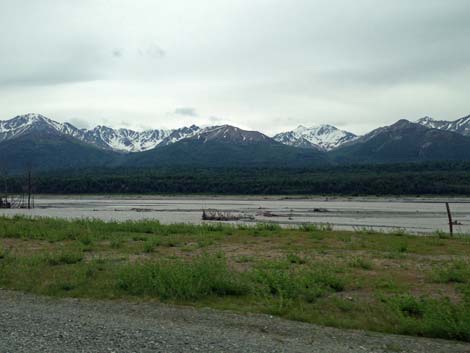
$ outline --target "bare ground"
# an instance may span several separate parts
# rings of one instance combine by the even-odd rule
[[[121,301],[106,301],[67,299],[54,299],[9,291],[0,290],[0,353],[17,352],[142,352],[241,352],[310,352],[341,353],[360,352],[364,353],[381,352],[440,352],[459,353],[470,352],[470,344],[440,340],[337,329],[284,320],[265,315],[242,315],[208,309],[198,309],[150,303],[141,303]]]

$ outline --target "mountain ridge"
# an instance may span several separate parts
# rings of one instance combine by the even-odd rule
[[[440,120],[436,120],[428,116],[422,118],[416,121],[419,124],[431,128],[448,131],[455,132],[466,136],[470,136],[470,115],[469,115],[453,121]]]
[[[96,126],[92,129],[81,129],[68,122],[60,123],[44,116],[40,114],[29,113],[17,116],[9,120],[0,121],[0,142],[15,138],[35,129],[38,130],[54,130],[59,133],[69,136],[86,143],[91,144],[103,149],[121,152],[140,152],[152,149],[161,144],[165,145],[176,142],[184,138],[191,136],[201,129],[194,125],[177,129],[157,129],[147,130],[140,132],[134,130],[122,128],[116,129],[101,125]]]
[[[311,167],[329,164],[326,155],[319,151],[298,148],[282,144],[267,136],[255,131],[247,131],[231,126],[226,125],[207,129],[199,134],[182,140],[177,143],[172,144],[136,154],[131,154],[123,166],[130,167],[142,167],[150,165],[161,167],[211,167],[222,168],[235,167],[239,168],[254,167]]]
[[[470,160],[470,137],[465,136],[454,132],[436,129],[427,127],[421,124],[411,122],[405,119],[401,119],[391,125],[378,128],[366,134],[351,142],[347,143],[330,153],[333,160],[342,163],[387,163],[453,160]]]
[[[39,114],[27,114],[5,121],[0,121],[0,170],[19,170],[32,162],[39,167],[46,170],[94,166],[105,167],[121,166],[135,168],[185,166],[210,167],[282,167],[308,168],[322,165],[378,163],[400,163],[405,162],[470,160],[470,136],[465,134],[470,117],[461,118],[453,123],[452,127],[446,122],[423,118],[416,122],[401,119],[391,125],[380,127],[360,137],[328,125],[311,128],[300,126],[292,132],[296,134],[271,137],[257,131],[244,130],[235,126],[227,125],[212,126],[203,128],[195,125],[171,130],[149,130],[142,132],[126,129],[114,129],[101,125],[89,130],[77,128],[69,123],[59,123]]]
[[[173,129],[150,129],[139,132],[131,129],[121,128],[111,128],[102,124],[90,129],[78,128],[67,122],[62,123],[55,121],[40,114],[30,113],[23,115],[19,115],[9,120],[0,121],[0,142],[20,135],[33,128],[37,128],[41,125],[45,128],[53,129],[61,133],[75,138],[83,142],[95,145],[100,148],[120,152],[141,152],[164,146],[201,134],[207,135],[208,130],[221,129],[229,126],[233,133],[237,132],[233,129],[243,129],[228,125],[212,126],[203,128],[195,125]],[[314,127],[308,128],[301,126],[293,130],[277,134],[272,137],[262,134],[266,140],[271,139],[283,144],[295,147],[312,148],[323,151],[328,151],[356,138],[355,134],[339,129],[331,125],[325,124]],[[254,130],[251,134],[260,133]]]
[[[53,130],[47,129],[40,131],[29,131],[21,135],[14,139],[5,140],[0,143],[0,172],[16,174],[25,170],[30,167],[36,170],[57,170],[92,167],[106,167],[115,166],[120,163],[121,154],[108,150],[104,150]]]
[[[273,138],[278,142],[295,147],[308,148],[312,148],[324,151],[329,151],[339,147],[343,144],[353,140],[357,138],[357,135],[347,131],[341,130],[329,124],[321,124],[321,125],[310,127],[310,128],[300,125],[296,129],[276,134]]]

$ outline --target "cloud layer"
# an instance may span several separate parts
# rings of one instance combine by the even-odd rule
[[[134,127],[174,127],[186,124],[211,124],[215,120],[272,133],[297,126],[328,123],[360,133],[403,117],[413,119],[426,115],[452,120],[470,113],[470,45],[469,0],[412,0],[379,1],[375,0],[252,0],[214,1],[88,0],[69,2],[58,0],[3,0],[0,5],[0,81],[0,120],[31,111],[43,113],[59,120],[78,119],[91,125],[105,122],[117,126],[125,123]]]

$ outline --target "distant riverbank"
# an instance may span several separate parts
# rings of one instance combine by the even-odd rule
[[[458,223],[455,227],[456,233],[470,233],[470,198],[458,197],[451,198],[433,197],[414,198],[410,197],[324,197],[316,196],[307,197],[287,196],[227,196],[223,195],[205,196],[188,195],[166,196],[138,195],[113,195],[109,196],[87,195],[35,195],[35,209],[31,210],[20,209],[0,210],[0,214],[11,216],[16,215],[62,218],[66,219],[91,218],[109,221],[142,220],[146,219],[157,220],[164,224],[183,223],[202,224],[202,211],[210,209],[222,211],[237,216],[241,219],[234,223],[274,223],[286,226],[297,226],[303,224],[328,224],[336,229],[353,230],[369,229],[388,231],[402,229],[412,233],[448,232],[448,221],[444,203],[449,201],[454,218]]]

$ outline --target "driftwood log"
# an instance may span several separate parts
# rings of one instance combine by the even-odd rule
[[[231,214],[230,212],[217,210],[203,210],[202,216],[202,220],[213,221],[235,221],[240,220],[241,216]]]

